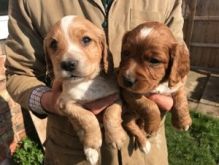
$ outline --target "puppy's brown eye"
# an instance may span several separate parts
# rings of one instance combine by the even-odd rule
[[[129,51],[125,50],[123,51],[122,52],[122,57],[124,57],[125,58],[130,56],[130,55]]]
[[[82,39],[82,43],[85,45],[88,45],[92,40],[90,37],[86,36],[85,35]]]
[[[157,59],[153,58],[151,60],[150,58],[150,63],[157,64],[161,62]]]
[[[150,58],[149,61],[151,64],[156,65],[157,65],[161,63],[160,60],[159,60],[155,58]]]
[[[150,63],[152,65],[158,65],[162,62],[160,60],[154,57],[152,57],[144,56],[143,59],[144,61]]]
[[[51,49],[56,50],[57,50],[58,46],[58,44],[57,40],[53,39],[50,44],[51,45],[49,45]]]

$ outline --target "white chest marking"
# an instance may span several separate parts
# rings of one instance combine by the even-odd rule
[[[180,82],[175,86],[171,88],[168,86],[168,82],[163,82],[165,83],[162,83],[155,88],[155,89],[151,91],[151,93],[155,93],[169,95],[177,91],[183,84],[184,83]]]
[[[87,81],[76,84],[72,84],[70,81],[64,82],[63,87],[63,95],[69,99],[74,100],[79,103],[84,103],[89,102],[94,100],[99,99],[114,93],[117,93],[118,91],[117,87],[116,87],[115,83],[108,81],[102,77],[98,77],[97,79]]]

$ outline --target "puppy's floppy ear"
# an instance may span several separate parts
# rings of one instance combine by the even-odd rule
[[[107,74],[111,73],[113,70],[113,61],[111,53],[108,50],[106,39],[104,31],[101,35],[101,39],[102,53],[102,65],[104,73]]]
[[[170,63],[171,61],[170,68],[169,83],[169,87],[173,87],[175,85],[187,75],[190,69],[189,51],[188,50],[187,46],[183,43],[176,43],[178,44],[174,44],[170,57]]]
[[[50,79],[54,79],[54,76],[52,63],[49,56],[47,48],[47,44],[49,41],[48,37],[45,37],[44,41],[43,42],[43,46],[45,58],[46,64],[46,74]]]

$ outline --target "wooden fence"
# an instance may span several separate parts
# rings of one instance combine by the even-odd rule
[[[219,0],[185,0],[183,9],[184,9],[185,24],[184,28],[185,40],[190,50],[191,56],[191,64],[196,67],[203,68],[214,69],[219,70]]]

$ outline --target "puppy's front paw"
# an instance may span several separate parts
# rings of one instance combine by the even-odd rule
[[[190,125],[186,125],[183,129],[184,131],[188,131],[188,130],[190,127]]]
[[[146,154],[148,154],[149,153],[151,149],[151,145],[149,141],[146,141],[146,143],[144,145],[140,146],[140,150]]]
[[[98,160],[99,154],[97,150],[92,148],[86,148],[85,146],[84,151],[85,155],[87,160],[88,160],[91,165],[95,165],[96,164]]]
[[[172,123],[175,128],[179,130],[182,130],[187,131],[190,127],[192,124],[192,120],[190,116],[186,116],[180,119],[177,119],[173,117],[172,119]]]
[[[117,149],[121,149],[121,148],[126,140],[127,139],[127,135],[123,128],[122,127],[120,128],[115,131],[109,131],[111,132],[105,131],[105,139],[106,143],[110,145],[114,148]]]

